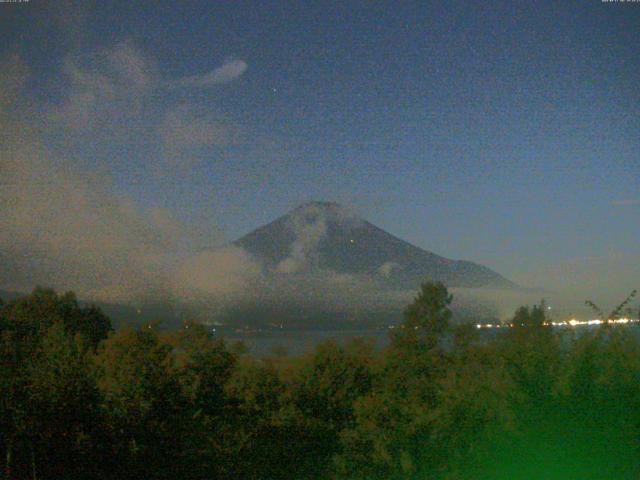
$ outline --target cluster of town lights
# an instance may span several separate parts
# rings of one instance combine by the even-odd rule
[[[604,324],[621,325],[636,323],[640,323],[640,319],[625,318],[603,320],[597,319],[581,321],[574,318],[566,321],[554,322],[554,321],[542,323],[544,326],[565,327],[588,326],[600,325]],[[494,324],[477,324],[475,328],[482,329],[507,328],[515,327],[513,323],[509,324],[502,324],[498,323]]]

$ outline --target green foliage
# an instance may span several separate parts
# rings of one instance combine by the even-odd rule
[[[419,294],[407,308],[404,313],[405,320],[392,337],[392,342],[402,348],[432,348],[436,346],[444,333],[448,330],[452,314],[450,307],[452,297],[442,283],[427,282],[422,284]]]
[[[81,334],[90,345],[95,348],[99,342],[107,337],[108,333],[112,330],[110,321],[97,306],[80,306],[73,292],[68,292],[62,295],[57,295],[53,290],[37,287],[30,295],[16,299],[3,306],[0,312],[0,331],[7,330],[14,332],[16,339],[27,342],[36,339],[54,324],[59,323],[64,326],[65,331],[72,336],[77,333]]]
[[[297,461],[306,460],[306,471],[314,471],[323,478],[327,477],[325,470],[330,466],[332,456],[339,452],[339,433],[354,423],[354,402],[372,389],[372,367],[373,347],[371,343],[356,339],[349,342],[343,347],[331,340],[318,345],[313,354],[303,358],[289,383],[285,399],[296,419],[295,424],[306,440],[301,446]]]
[[[171,346],[161,342],[153,330],[134,331],[124,330],[111,337],[102,344],[96,360],[98,383],[103,399],[103,408],[109,424],[111,440],[118,462],[116,468],[122,469],[119,473],[137,478],[153,473],[154,478],[174,478],[181,465],[175,451],[181,452],[180,438],[175,435],[182,429],[181,416],[186,410],[186,403],[181,394],[179,380],[175,370],[175,361],[171,354]]]
[[[245,478],[250,479],[273,478],[286,478],[297,465],[296,460],[297,445],[290,440],[297,439],[294,420],[288,415],[283,399],[286,387],[274,365],[269,362],[263,362],[248,358],[243,358],[226,386],[228,398],[227,418],[230,424],[223,441],[227,465],[224,478]]]
[[[510,327],[491,339],[469,325],[449,326],[451,296],[443,285],[427,283],[406,311],[404,323],[392,333],[389,348],[376,350],[370,341],[324,342],[300,358],[278,355],[256,360],[243,349],[212,338],[207,327],[190,322],[175,332],[160,332],[156,329],[122,330],[106,338],[109,322],[98,310],[79,306],[72,293],[61,296],[44,289],[0,307],[0,441],[4,478],[191,479],[463,479],[636,479],[640,473],[640,333],[637,326],[573,331],[550,328],[545,303],[516,310]],[[628,307],[631,295],[614,313]]]
[[[546,316],[547,309],[543,300],[539,305],[535,305],[531,308],[524,306],[517,309],[511,323],[512,327],[503,338],[499,345],[500,349],[499,353],[506,361],[505,367],[513,380],[517,383],[524,405],[532,405],[534,409],[540,401],[547,400],[553,395],[554,380],[557,376],[561,356],[559,338],[553,331]]]
[[[97,410],[98,395],[89,367],[94,349],[111,328],[108,318],[97,308],[80,306],[72,292],[58,296],[53,290],[37,288],[29,295],[0,306],[0,423],[2,427],[0,441],[5,458],[5,472],[8,476],[25,474],[55,477],[63,471],[83,475],[95,473],[95,458],[85,455],[89,450],[97,455],[98,449],[92,447],[90,439],[96,434],[99,417]]]
[[[37,458],[46,458],[46,463],[41,461],[40,474],[50,478],[59,478],[65,475],[94,475],[96,465],[91,462],[92,443],[99,435],[99,396],[95,380],[90,369],[91,361],[91,354],[86,341],[80,334],[71,337],[62,323],[56,323],[43,333],[37,350],[30,360],[27,373],[29,380],[27,388],[28,404],[26,415],[29,436],[33,442],[33,455]]]
[[[527,306],[522,306],[517,309],[511,322],[511,326],[517,329],[525,328],[530,330],[533,329],[539,329],[546,326],[547,320],[547,307],[543,299],[539,305],[534,305],[531,309]]]
[[[208,329],[204,326],[196,323],[190,323],[180,330],[169,335],[165,340],[173,349],[173,356],[175,360],[175,365],[182,390],[192,405],[201,413],[207,415],[221,415],[224,407],[224,386],[231,376],[238,357],[227,350],[225,343],[220,339],[214,340]]]
[[[353,402],[359,397],[370,391],[372,382],[371,366],[373,351],[372,344],[354,339],[343,348],[334,341],[328,341],[319,345],[310,357],[305,358],[291,385],[290,393],[296,405],[306,419],[316,419],[332,431],[339,431],[347,424],[352,416]]]
[[[447,370],[448,360],[441,346],[444,335],[448,332],[451,315],[450,305],[452,297],[442,283],[424,283],[414,302],[405,310],[405,320],[391,335],[391,345],[382,360],[371,391],[354,402],[354,424],[342,432],[343,452],[335,457],[335,464],[339,475],[349,477],[361,475],[365,478],[401,478],[420,473],[423,464],[437,464],[438,450],[432,443],[433,414],[438,393],[437,385]]]

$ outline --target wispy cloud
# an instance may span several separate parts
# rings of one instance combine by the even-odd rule
[[[100,123],[102,129],[106,121],[113,120],[111,124],[125,126],[125,120],[142,113],[143,106],[157,106],[159,102],[153,96],[164,90],[184,90],[213,88],[217,85],[230,82],[240,77],[248,67],[243,60],[227,61],[217,68],[204,74],[174,78],[164,78],[157,63],[140,49],[129,39],[111,47],[92,52],[69,56],[64,63],[62,73],[67,85],[66,95],[62,103],[51,108],[52,120],[56,121],[63,120],[73,132],[86,131]],[[202,120],[196,125],[190,125],[196,129],[190,138],[209,136],[206,132],[212,129],[212,125],[203,125]],[[158,112],[154,111],[149,114],[156,119]],[[131,130],[126,126],[124,134]],[[123,134],[120,130],[116,134]],[[141,124],[137,121],[132,123]]]
[[[202,88],[207,88],[230,82],[240,77],[247,69],[247,63],[241,60],[226,61],[223,65],[209,72],[203,74],[184,77],[175,81],[169,81],[168,86],[173,87]]]
[[[0,79],[5,88],[0,92],[0,128],[3,133],[0,151],[0,287],[23,291],[39,284],[74,290],[86,298],[114,301],[134,302],[201,292],[226,295],[243,284],[244,277],[254,275],[257,269],[240,251],[219,251],[216,246],[222,244],[222,236],[209,218],[194,225],[195,219],[183,221],[170,211],[156,206],[139,204],[115,188],[109,174],[115,162],[111,156],[97,168],[84,157],[82,148],[88,143],[98,151],[104,143],[121,148],[135,136],[133,146],[140,145],[139,134],[146,134],[145,141],[164,141],[179,155],[190,148],[222,144],[229,141],[228,131],[208,110],[174,106],[171,98],[158,99],[151,93],[161,85],[155,64],[131,43],[126,42],[109,49],[69,57],[63,67],[62,95],[59,103],[40,105],[25,89],[29,79],[29,66],[16,54],[0,60]],[[191,285],[182,276],[198,263],[225,275],[217,277],[200,274]],[[68,142],[62,150],[56,148],[56,139],[75,138],[66,128],[85,134],[87,142],[79,146]],[[42,110],[50,113],[44,122],[38,121]],[[157,130],[162,123],[171,127],[162,133]],[[202,257],[205,245],[207,255]]]
[[[108,53],[108,57],[109,65],[116,75],[125,83],[134,88],[143,89],[152,87],[157,81],[157,75],[151,62],[147,60],[141,52],[130,42],[125,42],[118,45]]]
[[[207,111],[202,110],[191,104],[182,104],[167,110],[159,127],[158,132],[162,142],[162,151],[165,162],[164,167],[190,167],[202,161],[202,155],[197,155],[201,149],[215,146],[222,147],[235,143],[236,130],[231,123]]]
[[[67,128],[75,133],[88,132],[98,127],[104,132],[111,132],[114,136],[121,135],[129,130],[128,121],[140,114],[145,99],[153,90],[158,82],[157,66],[128,40],[110,48],[81,55],[73,55],[66,58],[61,73],[66,88],[61,102],[50,108],[51,120],[56,124]]]
[[[0,116],[8,108],[16,103],[16,100],[26,81],[29,73],[29,69],[20,56],[14,53],[7,58],[0,61],[0,84],[2,87],[0,90]]]
[[[166,112],[161,128],[161,134],[166,145],[175,148],[201,146],[222,145],[227,144],[231,140],[230,129],[226,127],[223,121],[202,112],[198,112],[194,107],[187,105],[181,105]]]
[[[617,206],[633,206],[640,205],[640,199],[624,199],[620,200],[612,201],[612,205]]]

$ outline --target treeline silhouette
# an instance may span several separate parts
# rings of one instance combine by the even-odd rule
[[[640,475],[640,344],[635,326],[577,330],[549,328],[544,305],[519,308],[511,326],[492,338],[482,337],[473,326],[451,326],[450,295],[442,284],[426,283],[405,313],[404,323],[392,332],[390,345],[382,351],[365,339],[348,340],[344,345],[329,341],[298,359],[280,355],[258,359],[210,335],[208,329],[195,323],[170,333],[150,328],[111,331],[109,319],[97,308],[81,306],[72,293],[61,295],[41,287],[29,295],[0,306],[0,449],[4,479],[285,479],[632,479]]]

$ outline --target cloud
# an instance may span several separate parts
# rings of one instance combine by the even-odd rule
[[[167,165],[189,167],[203,160],[203,156],[199,154],[202,148],[218,146],[223,147],[235,143],[237,134],[235,128],[228,122],[206,111],[187,104],[183,104],[167,110],[163,120],[158,128],[158,132],[162,140],[163,156]]]
[[[184,77],[176,81],[171,81],[166,85],[175,87],[178,86],[188,88],[209,88],[221,84],[230,82],[240,77],[246,70],[248,66],[244,61],[240,60],[226,61],[223,65],[207,73],[203,74]]]
[[[619,303],[631,290],[640,288],[640,250],[636,251],[611,253],[598,256],[577,258],[550,264],[543,264],[534,270],[514,275],[514,280],[523,285],[535,285],[546,289],[548,293],[538,293],[554,303],[558,308],[554,307],[554,311],[562,312],[568,315],[578,313],[584,317],[592,313],[584,307],[584,301],[588,299],[592,300],[606,309]]]
[[[261,266],[242,249],[234,246],[227,246],[214,250],[206,250],[192,256],[183,262],[178,269],[175,276],[175,291],[180,293],[181,297],[195,300],[199,298],[224,297],[236,296],[244,293],[252,281],[257,280],[261,273]]]
[[[191,168],[223,153],[222,149],[237,142],[239,128],[233,121],[217,114],[209,102],[198,104],[188,102],[166,89],[168,85],[182,85],[182,79],[164,81],[159,66],[131,41],[127,40],[97,51],[67,56],[61,70],[62,90],[60,100],[45,107],[47,128],[62,130],[50,138],[61,140],[64,149],[89,150],[101,156],[115,168],[129,169],[134,158],[138,161],[136,168],[144,169],[158,179],[185,172]],[[243,71],[237,62],[232,62],[236,67],[224,65],[207,76],[221,81],[231,80],[231,73]],[[179,86],[185,91],[195,87]],[[199,83],[188,81],[186,85]],[[212,83],[203,81],[202,86]]]
[[[139,127],[147,128],[147,123],[164,115],[157,109],[169,102],[170,96],[158,95],[166,88],[178,88],[186,90],[207,88],[234,80],[246,70],[247,64],[240,60],[225,63],[220,67],[206,74],[174,79],[163,78],[159,66],[132,42],[128,40],[98,51],[73,55],[66,58],[62,72],[66,87],[64,98],[60,105],[51,106],[50,118],[77,133],[106,128],[113,135],[128,135],[134,130],[141,134]],[[167,120],[186,124],[184,128],[179,124],[174,126],[177,140],[183,139],[186,144],[191,139],[195,142],[207,144],[212,138],[220,136],[221,125],[210,118],[188,118],[189,114],[183,107],[177,107],[173,112],[169,111]],[[188,135],[187,128],[192,128]]]
[[[123,285],[133,294],[154,290],[146,274],[152,270],[156,273],[172,240],[152,219],[125,199],[111,195],[103,180],[82,174],[69,165],[59,168],[40,144],[25,145],[7,145],[13,152],[2,151],[3,188],[0,199],[2,210],[0,217],[0,249],[20,276],[0,279],[5,283],[9,281],[15,283],[12,288],[25,289],[39,283],[74,289],[84,294],[112,285]],[[18,153],[7,161],[6,153]]]
[[[12,54],[7,58],[0,62],[0,85],[3,85],[0,89],[0,112],[7,113],[7,109],[14,105],[23,88],[29,73],[29,69],[22,59],[18,54]]]
[[[614,201],[613,200],[612,205],[617,206],[635,206],[640,205],[640,199],[623,199],[621,200]]]
[[[334,203],[312,202],[303,205],[295,210],[290,216],[291,220],[289,227],[294,237],[289,256],[280,262],[276,267],[276,272],[290,274],[304,271],[314,266],[317,261],[317,248],[327,232],[327,226],[329,222],[334,223],[346,224],[354,228],[363,221],[350,209]]]
[[[282,273],[296,273],[308,268],[313,261],[314,252],[319,243],[325,235],[327,230],[327,225],[324,210],[315,205],[308,205],[295,211],[292,215],[292,222],[290,226],[295,236],[295,239],[292,245],[290,255],[279,263],[276,268],[276,271]]]
[[[191,220],[180,219],[171,210],[141,204],[117,190],[109,173],[118,170],[112,152],[126,151],[124,160],[131,162],[131,153],[146,143],[161,145],[177,164],[198,160],[191,153],[203,147],[224,146],[234,142],[236,129],[205,106],[177,104],[173,95],[158,95],[165,85],[157,65],[131,42],[125,41],[108,48],[66,56],[59,71],[58,94],[50,103],[42,104],[23,90],[30,80],[28,66],[18,54],[0,58],[0,132],[0,288],[25,292],[38,284],[77,291],[80,298],[116,303],[172,302],[176,305],[210,306],[245,294],[252,282],[259,281],[261,269],[242,249],[223,246],[223,238],[210,218],[201,218],[190,211]],[[204,87],[233,80],[247,68],[245,62],[231,62],[200,78],[190,77],[183,88]]]
[[[104,90],[106,86],[111,90],[115,87],[129,91],[135,89],[139,94],[142,90],[147,92],[165,87],[206,88],[230,82],[240,77],[247,70],[247,64],[241,60],[227,61],[221,66],[207,73],[174,79],[162,78],[158,67],[132,42],[127,40],[116,44],[112,47],[97,52],[90,55],[76,56],[68,60],[69,72],[72,76],[74,81],[90,89]]]
[[[153,87],[158,81],[157,75],[153,66],[131,42],[124,42],[117,45],[112,49],[107,52],[107,59],[110,67],[115,74],[115,78],[119,81],[120,86],[127,86],[139,90],[145,90]]]
[[[401,267],[398,263],[390,261],[387,261],[382,264],[378,269],[378,273],[383,276],[386,277],[390,277],[394,270],[396,271],[400,269],[401,269]]]
[[[253,278],[260,270],[241,249],[215,248],[201,251],[202,244],[222,244],[222,238],[203,232],[207,238],[197,239],[200,230],[182,222],[166,209],[142,207],[125,196],[115,194],[106,176],[79,170],[76,165],[53,158],[41,144],[32,138],[22,138],[16,125],[13,140],[0,146],[0,170],[3,174],[0,195],[0,256],[4,262],[0,274],[0,288],[25,291],[38,284],[50,285],[60,289],[73,289],[83,298],[120,303],[156,302],[169,299],[187,303],[203,296],[217,296],[228,297],[245,287],[245,278]]]
[[[47,140],[51,137],[66,137],[56,129],[36,128],[38,108],[25,108],[34,102],[21,90],[28,80],[28,70],[18,56],[11,56],[1,63],[0,75],[9,95],[0,97],[0,128],[3,133],[0,153],[0,288],[23,291],[40,284],[77,291],[81,298],[124,303],[155,301],[170,298],[186,301],[200,294],[229,296],[233,291],[244,286],[244,278],[255,274],[256,268],[241,251],[215,248],[222,245],[222,237],[210,228],[202,228],[202,220],[195,225],[187,224],[167,209],[141,205],[116,190],[108,173],[89,168],[87,162],[65,150],[63,155],[49,147]],[[69,62],[64,70],[69,80],[65,106],[57,111],[59,122],[85,122],[93,126],[98,122],[114,122],[125,113],[109,110],[105,100],[123,100],[121,86],[146,91],[153,75],[135,51],[127,46],[99,56],[105,62],[88,69]],[[185,144],[217,141],[205,121],[196,118],[196,133],[173,134],[176,142]],[[105,112],[114,114],[111,118],[96,118]],[[122,139],[113,136],[112,141],[117,144]],[[96,140],[98,134],[92,132],[91,139]]]
[[[49,106],[49,118],[53,124],[69,130],[75,134],[88,133],[98,130],[103,135],[127,137],[131,132],[139,132],[144,123],[153,118],[153,112],[145,110],[146,101],[158,83],[157,66],[130,42],[122,42],[111,48],[81,55],[68,56],[63,63],[62,74],[64,89],[61,102]]]
[[[126,41],[117,44],[113,47],[79,55],[68,56],[64,62],[63,72],[66,78],[68,88],[73,91],[79,90],[89,92],[111,99],[121,96],[140,95],[148,92],[155,87],[159,79],[156,68],[153,63],[145,57],[143,53],[130,42]]]

